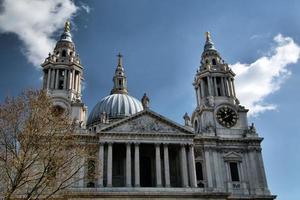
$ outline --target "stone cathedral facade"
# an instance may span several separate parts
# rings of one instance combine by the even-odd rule
[[[70,23],[67,22],[64,30],[52,54],[47,57],[42,65],[44,76],[43,88],[47,90],[55,105],[70,112],[78,125],[78,131],[86,146],[92,149],[90,156],[82,160],[90,167],[82,168],[78,176],[83,178],[62,194],[62,199],[204,199],[224,199],[270,200],[276,197],[269,192],[265,173],[260,145],[263,139],[258,135],[253,124],[249,126],[247,119],[247,109],[241,105],[236,96],[234,80],[235,74],[225,62],[214,46],[209,33],[207,33],[203,52],[201,56],[200,66],[197,70],[193,84],[197,101],[197,105],[191,116],[185,113],[183,125],[174,122],[152,110],[149,106],[149,99],[146,94],[142,97],[141,101],[129,95],[127,87],[127,79],[122,61],[122,56],[118,54],[118,60],[113,79],[113,88],[110,94],[98,102],[88,116],[87,109],[82,100],[81,89],[84,69],[75,48],[70,31]],[[97,171],[99,176],[92,176]]]

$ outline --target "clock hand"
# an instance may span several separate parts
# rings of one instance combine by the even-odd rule
[[[222,119],[225,119],[229,117],[231,115],[227,115]]]

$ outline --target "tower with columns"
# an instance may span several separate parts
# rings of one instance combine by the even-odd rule
[[[82,94],[81,94],[83,78],[83,66],[82,66],[78,55],[75,49],[75,45],[72,40],[72,36],[70,30],[70,21],[67,21],[65,24],[64,30],[60,38],[57,42],[55,47],[53,53],[49,53],[42,66],[44,74],[43,85],[43,89],[46,90],[52,99],[54,104],[57,108],[65,110],[71,113],[73,118],[80,126],[84,126],[86,119],[87,108],[82,101]]]
[[[194,143],[195,147],[195,160],[197,175],[197,182],[199,187],[207,188],[213,191],[225,191],[230,192],[232,197],[238,196],[242,199],[251,196],[251,199],[258,199],[262,198],[271,199],[276,198],[269,193],[263,162],[260,144],[262,140],[256,131],[253,124],[249,127],[247,119],[247,114],[248,110],[242,106],[237,98],[235,90],[234,78],[235,74],[223,59],[213,44],[210,33],[207,32],[205,38],[206,39],[203,52],[201,56],[200,66],[196,73],[193,85],[195,89],[197,104],[191,118],[191,123],[195,133]]]
[[[235,74],[224,60],[214,46],[209,31],[206,34],[206,40],[203,52],[201,56],[200,66],[197,71],[193,85],[194,85],[196,96],[197,106],[192,116],[192,121],[195,132],[204,134],[205,135],[212,135],[214,132],[218,135],[227,135],[231,137],[234,131],[237,135],[242,132],[236,132],[237,129],[246,129],[248,125],[247,119],[247,115],[248,110],[241,106],[236,96],[234,84],[234,78]],[[215,117],[217,110],[223,106],[230,111],[232,107],[237,113],[233,117],[232,121],[229,120],[229,116],[224,120],[220,117]],[[222,123],[218,123],[221,119]],[[217,114],[222,114],[222,111]]]

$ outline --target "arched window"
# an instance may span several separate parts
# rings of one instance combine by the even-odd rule
[[[197,132],[198,132],[198,124],[197,120],[195,120],[194,125],[194,131]]]
[[[62,57],[66,57],[66,50],[63,50],[62,53]]]
[[[215,65],[216,65],[216,59],[214,57],[212,60],[212,64]]]

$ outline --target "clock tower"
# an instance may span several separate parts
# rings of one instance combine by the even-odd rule
[[[228,65],[222,58],[220,54],[216,49],[212,41],[210,33],[206,31],[206,41],[204,46],[204,50],[201,56],[200,68],[197,71],[193,84],[195,89],[197,102],[197,106],[192,116],[192,121],[195,132],[200,134],[211,136],[240,136],[245,131],[240,131],[248,128],[247,115],[248,110],[241,106],[236,96],[234,81],[234,77],[235,75]]]
[[[248,110],[241,106],[236,94],[234,80],[235,75],[228,65],[222,58],[220,54],[214,46],[210,35],[207,31],[204,49],[201,58],[200,66],[197,70],[193,84],[196,94],[197,106],[192,115],[191,121],[195,132],[194,144],[195,146],[195,161],[197,168],[197,179],[198,187],[205,187],[212,191],[225,191],[230,192],[232,197],[238,199],[248,199],[250,195],[252,199],[274,199],[268,188],[261,151],[261,141],[263,140],[258,134],[253,124],[248,127],[247,116]]]

